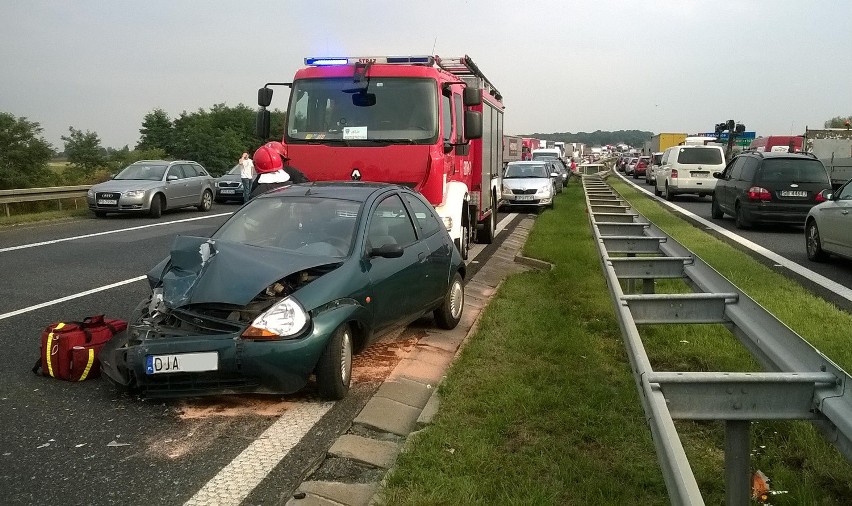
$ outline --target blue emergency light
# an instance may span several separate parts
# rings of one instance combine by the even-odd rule
[[[315,57],[305,58],[305,65],[314,66],[355,65],[353,64],[415,64],[432,65],[434,62],[434,57],[430,56],[372,56],[368,57]]]

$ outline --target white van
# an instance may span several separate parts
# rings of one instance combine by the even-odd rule
[[[655,195],[662,196],[667,200],[671,200],[676,194],[696,194],[700,196],[712,195],[717,181],[713,174],[724,171],[725,165],[724,150],[719,146],[689,145],[680,145],[667,148],[663,155],[660,168],[655,171]]]
[[[543,160],[562,159],[562,153],[560,149],[554,148],[541,148],[532,150],[531,156],[533,161]]]

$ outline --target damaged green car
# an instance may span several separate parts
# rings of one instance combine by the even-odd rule
[[[457,325],[463,312],[465,265],[434,209],[422,196],[403,187],[376,183],[344,182],[299,184],[280,188],[255,198],[229,218],[210,238],[176,236],[170,255],[147,274],[152,293],[134,312],[127,332],[111,340],[101,351],[102,370],[112,382],[147,396],[167,397],[248,392],[290,394],[304,388],[313,374],[318,392],[324,398],[341,399],[349,392],[353,354],[365,348],[373,339],[432,312],[436,325],[449,330]]]

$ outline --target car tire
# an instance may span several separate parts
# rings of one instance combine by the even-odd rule
[[[496,216],[497,210],[493,208],[486,222],[482,224],[482,228],[478,230],[477,242],[483,244],[491,244],[494,238],[496,227]]]
[[[658,197],[661,196],[662,192],[657,188],[657,184],[655,180],[654,185],[654,189],[653,191],[654,195]]]
[[[336,329],[319,359],[315,372],[318,390],[321,397],[331,400],[343,399],[348,393],[351,381],[353,340],[351,330],[348,324],[344,323]]]
[[[750,228],[750,223],[745,217],[738,201],[735,205],[734,220],[735,218],[735,227],[738,229],[746,229]]]
[[[105,218],[107,214],[105,211],[94,211],[94,213],[95,217],[100,218]]]
[[[664,199],[668,201],[672,201],[673,199],[673,195],[669,187],[668,181],[667,183],[666,181],[664,188],[663,195]]]
[[[812,261],[818,262],[822,262],[828,259],[828,255],[822,248],[818,227],[814,219],[807,223],[805,230],[806,248],[808,258]]]
[[[456,246],[460,253],[463,260],[467,260],[469,255],[470,244],[470,239],[469,226],[466,225],[461,227],[461,237],[456,241]]]
[[[197,207],[199,211],[204,212],[209,212],[212,208],[213,200],[213,196],[211,190],[205,190],[202,195],[200,204]]]
[[[716,198],[715,194],[710,197],[712,198],[711,205],[711,217],[714,219],[723,219],[724,213],[719,206]]]
[[[156,194],[152,199],[149,211],[149,216],[152,218],[159,218],[162,214],[162,212],[165,206],[164,197],[160,194]]]
[[[443,329],[449,330],[455,328],[460,321],[462,315],[464,304],[464,288],[461,276],[457,271],[453,277],[443,301],[440,307],[433,312],[437,326]]]

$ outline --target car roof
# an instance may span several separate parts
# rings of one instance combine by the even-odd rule
[[[767,159],[785,158],[794,159],[817,160],[817,158],[810,154],[782,152],[773,152],[751,151],[740,153],[744,155],[760,157]]]
[[[313,182],[288,185],[271,191],[259,196],[261,198],[280,196],[306,196],[324,198],[333,198],[363,202],[376,192],[382,190],[391,189],[408,190],[405,187],[393,184],[373,182],[339,181]]]

